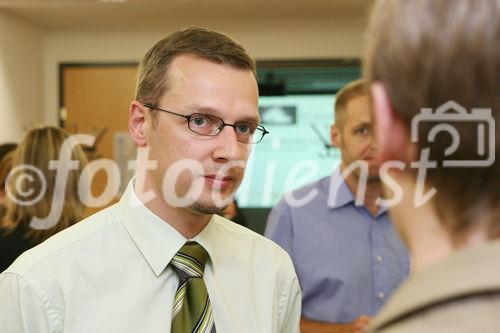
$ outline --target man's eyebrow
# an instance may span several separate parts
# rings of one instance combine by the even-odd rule
[[[361,122],[355,125],[357,126],[354,127],[362,127],[366,126],[370,127],[373,126],[372,122],[366,121],[362,121],[364,122]]]
[[[242,118],[243,119],[236,121],[239,122],[247,122],[256,124],[260,124],[260,117],[246,117]]]
[[[224,120],[224,115],[223,115],[216,109],[211,107],[196,105],[191,105],[186,108],[191,112],[196,113],[204,113],[216,116]],[[260,123],[260,116],[243,116],[243,117],[235,121],[238,122],[246,122],[258,124]]]

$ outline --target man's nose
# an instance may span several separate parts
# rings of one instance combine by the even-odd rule
[[[213,155],[215,160],[241,160],[243,157],[243,147],[244,143],[238,142],[235,130],[232,126],[224,126],[220,133],[216,136],[217,145]]]
[[[370,131],[370,150],[376,151],[377,149],[377,137],[375,132],[372,128]]]

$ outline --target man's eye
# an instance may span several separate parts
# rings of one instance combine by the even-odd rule
[[[251,125],[246,123],[240,123],[236,124],[236,131],[242,134],[253,134],[254,130],[255,132],[254,126]]]
[[[369,128],[367,127],[363,127],[358,129],[357,128],[356,133],[361,135],[365,135],[369,133]]]
[[[191,119],[192,123],[196,126],[203,126],[208,124],[208,120],[207,117],[203,116],[196,116]]]

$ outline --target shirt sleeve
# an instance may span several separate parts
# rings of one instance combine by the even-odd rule
[[[272,210],[268,218],[266,226],[265,235],[268,238],[272,240],[279,245],[293,258],[293,230],[292,219],[290,211],[290,208],[283,198]]]
[[[55,333],[56,331],[51,328],[49,317],[45,308],[43,302],[30,284],[17,274],[9,273],[4,273],[0,275],[0,332],[19,333]]]
[[[296,275],[290,262],[291,271],[288,280],[281,297],[280,302],[280,326],[279,333],[300,333],[301,303],[301,292],[297,276]]]

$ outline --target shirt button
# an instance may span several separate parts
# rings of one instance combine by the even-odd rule
[[[381,262],[383,259],[383,257],[381,256],[377,256],[376,259],[377,261]]]
[[[384,299],[385,298],[385,294],[383,292],[379,292],[378,295],[379,299]]]

